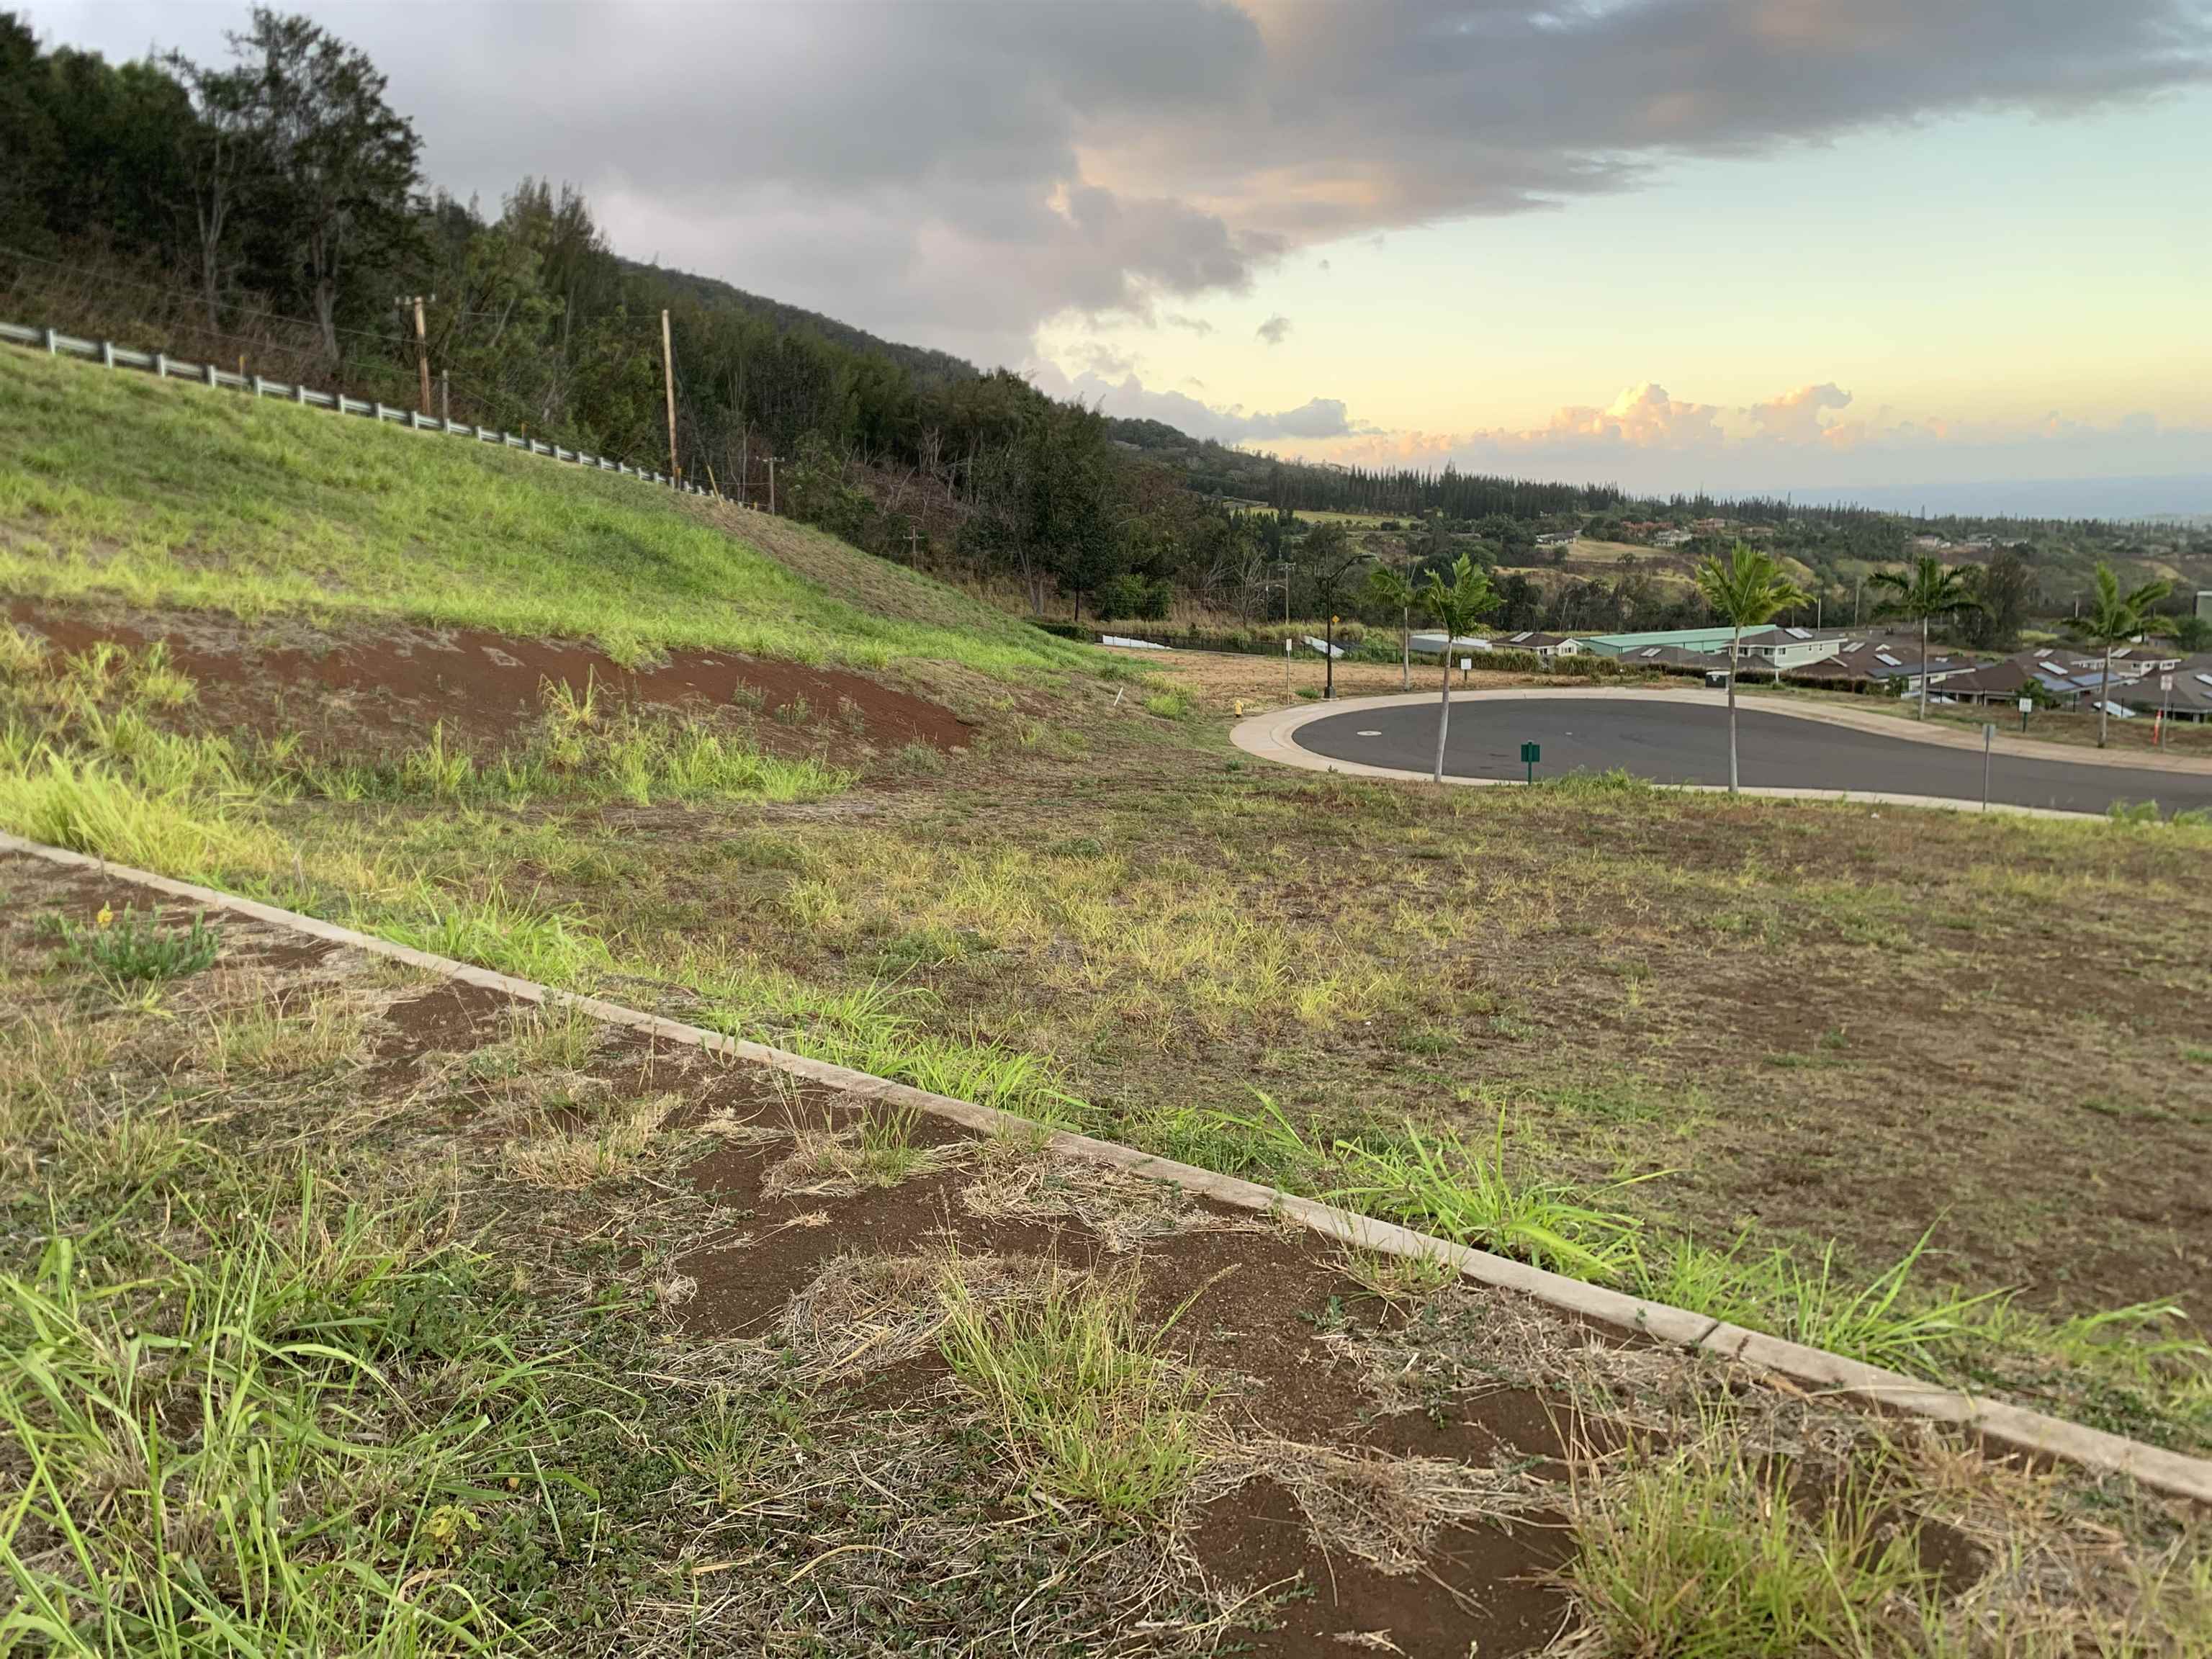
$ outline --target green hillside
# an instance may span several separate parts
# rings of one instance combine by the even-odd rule
[[[788,563],[714,522],[727,509],[623,477],[337,415],[10,350],[0,356],[0,591],[47,599],[110,597],[137,605],[303,614],[327,622],[367,613],[528,635],[588,637],[624,659],[686,646],[877,669],[908,659],[955,663],[1006,680],[1080,666],[1085,653],[955,590],[784,520],[761,520],[758,534],[788,552]]]

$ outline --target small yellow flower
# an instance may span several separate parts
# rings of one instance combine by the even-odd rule
[[[96,926],[99,929],[105,930],[112,925],[114,918],[112,909],[108,906],[104,904],[95,916]]]

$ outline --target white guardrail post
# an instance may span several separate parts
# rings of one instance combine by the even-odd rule
[[[287,384],[254,374],[223,373],[211,359],[198,366],[172,358],[164,351],[141,352],[118,347],[111,340],[77,339],[55,329],[0,322],[0,338],[50,355],[82,357],[111,369],[128,367],[149,372],[156,380],[179,377],[194,380],[210,388],[234,386],[257,400],[269,395],[303,407],[320,407],[369,416],[379,424],[401,420],[411,431],[443,433],[605,471],[695,495],[713,494],[693,483],[600,455],[575,451],[507,431],[421,416],[412,410],[349,399],[343,393],[312,392],[302,381]]]

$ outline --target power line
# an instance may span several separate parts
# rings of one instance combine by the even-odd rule
[[[172,284],[165,285],[28,252],[0,244],[0,254],[91,278],[106,285],[133,288],[182,302],[197,302],[200,296],[197,289]],[[256,317],[289,323],[320,332],[320,319],[295,316],[270,308],[248,307],[239,312],[240,318]],[[390,343],[398,343],[401,337],[341,325],[333,325],[334,331]],[[210,331],[231,334],[218,325],[209,325]]]

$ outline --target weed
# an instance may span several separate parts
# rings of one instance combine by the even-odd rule
[[[358,1054],[364,1025],[360,1012],[338,994],[326,994],[310,997],[303,1012],[289,1014],[270,1000],[257,1000],[238,1011],[212,1015],[198,1053],[202,1065],[218,1080],[242,1073],[270,1079],[292,1079],[325,1074],[341,1068]]]
[[[1808,1503],[1793,1503],[1788,1468],[1762,1458],[1740,1438],[1711,1428],[1695,1442],[1668,1454],[1639,1445],[1624,1468],[1606,1468],[1589,1456],[1576,1460],[1571,1509],[1575,1554],[1565,1575],[1589,1628],[1581,1651],[1703,1659],[1787,1659],[1810,1653],[1867,1659],[1910,1651],[1903,1624],[1933,1597],[1933,1582],[1919,1565],[1912,1539],[1887,1527],[1882,1506],[1864,1486],[1850,1481]]]
[[[119,916],[105,905],[88,925],[58,919],[66,958],[88,966],[115,985],[151,985],[199,972],[214,962],[221,950],[220,935],[208,927],[204,915],[196,914],[186,928],[162,927],[155,911],[141,914],[128,902]]]
[[[472,963],[542,984],[574,986],[605,969],[611,961],[606,945],[567,912],[538,910],[511,900],[495,885],[481,899],[432,900],[416,915],[364,918],[366,924],[396,942],[436,955]]]
[[[1390,1304],[1424,1303],[1461,1279],[1458,1267],[1438,1254],[1407,1255],[1346,1246],[1340,1254],[1338,1263],[1343,1273],[1370,1295]]]
[[[1742,1238],[1723,1252],[1678,1238],[1639,1256],[1636,1265],[1638,1291],[1658,1300],[1881,1365],[1925,1372],[1937,1365],[1942,1353],[1962,1340],[1974,1315],[2002,1298],[2002,1291],[1949,1296],[1923,1294],[1910,1281],[1929,1244],[1926,1234],[1905,1255],[1865,1285],[1853,1284],[1838,1273],[1832,1240],[1810,1265],[1780,1248],[1760,1254],[1747,1253]]]
[[[945,763],[944,755],[931,744],[915,739],[904,744],[897,750],[896,760],[901,769],[909,774],[927,776],[940,775],[945,770]]]
[[[1625,1212],[1597,1207],[1583,1192],[1565,1183],[1526,1179],[1507,1167],[1502,1109],[1489,1152],[1468,1146],[1452,1130],[1429,1135],[1408,1122],[1402,1143],[1378,1148],[1342,1140],[1335,1147],[1353,1183],[1330,1195],[1388,1218],[1435,1231],[1456,1242],[1498,1251],[1559,1270],[1602,1280],[1614,1278],[1634,1263],[1638,1222]]]
[[[173,708],[198,701],[197,683],[173,665],[167,641],[158,641],[149,647],[136,665],[131,675],[132,689],[139,698],[155,708]]]
[[[1148,695],[1144,698],[1143,706],[1146,712],[1162,719],[1181,720],[1188,718],[1195,709],[1195,701],[1188,691],[1180,687],[1171,687]]]
[[[775,710],[773,717],[781,724],[793,727],[804,726],[812,716],[811,706],[803,693],[779,705]]]
[[[0,677],[11,680],[28,680],[44,673],[49,651],[43,639],[10,623],[0,628]]]
[[[1133,1273],[1116,1277],[1057,1275],[1036,1296],[993,1305],[978,1302],[958,1272],[946,1272],[939,1283],[945,1320],[939,1346],[954,1373],[984,1399],[1002,1427],[1008,1453],[1032,1487],[1055,1498],[1094,1505],[1110,1518],[1155,1513],[1187,1489],[1198,1462],[1197,1437],[1207,1395],[1203,1384],[1165,1352],[1164,1345],[1175,1317],[1156,1330],[1144,1330],[1137,1318],[1138,1281]]]

